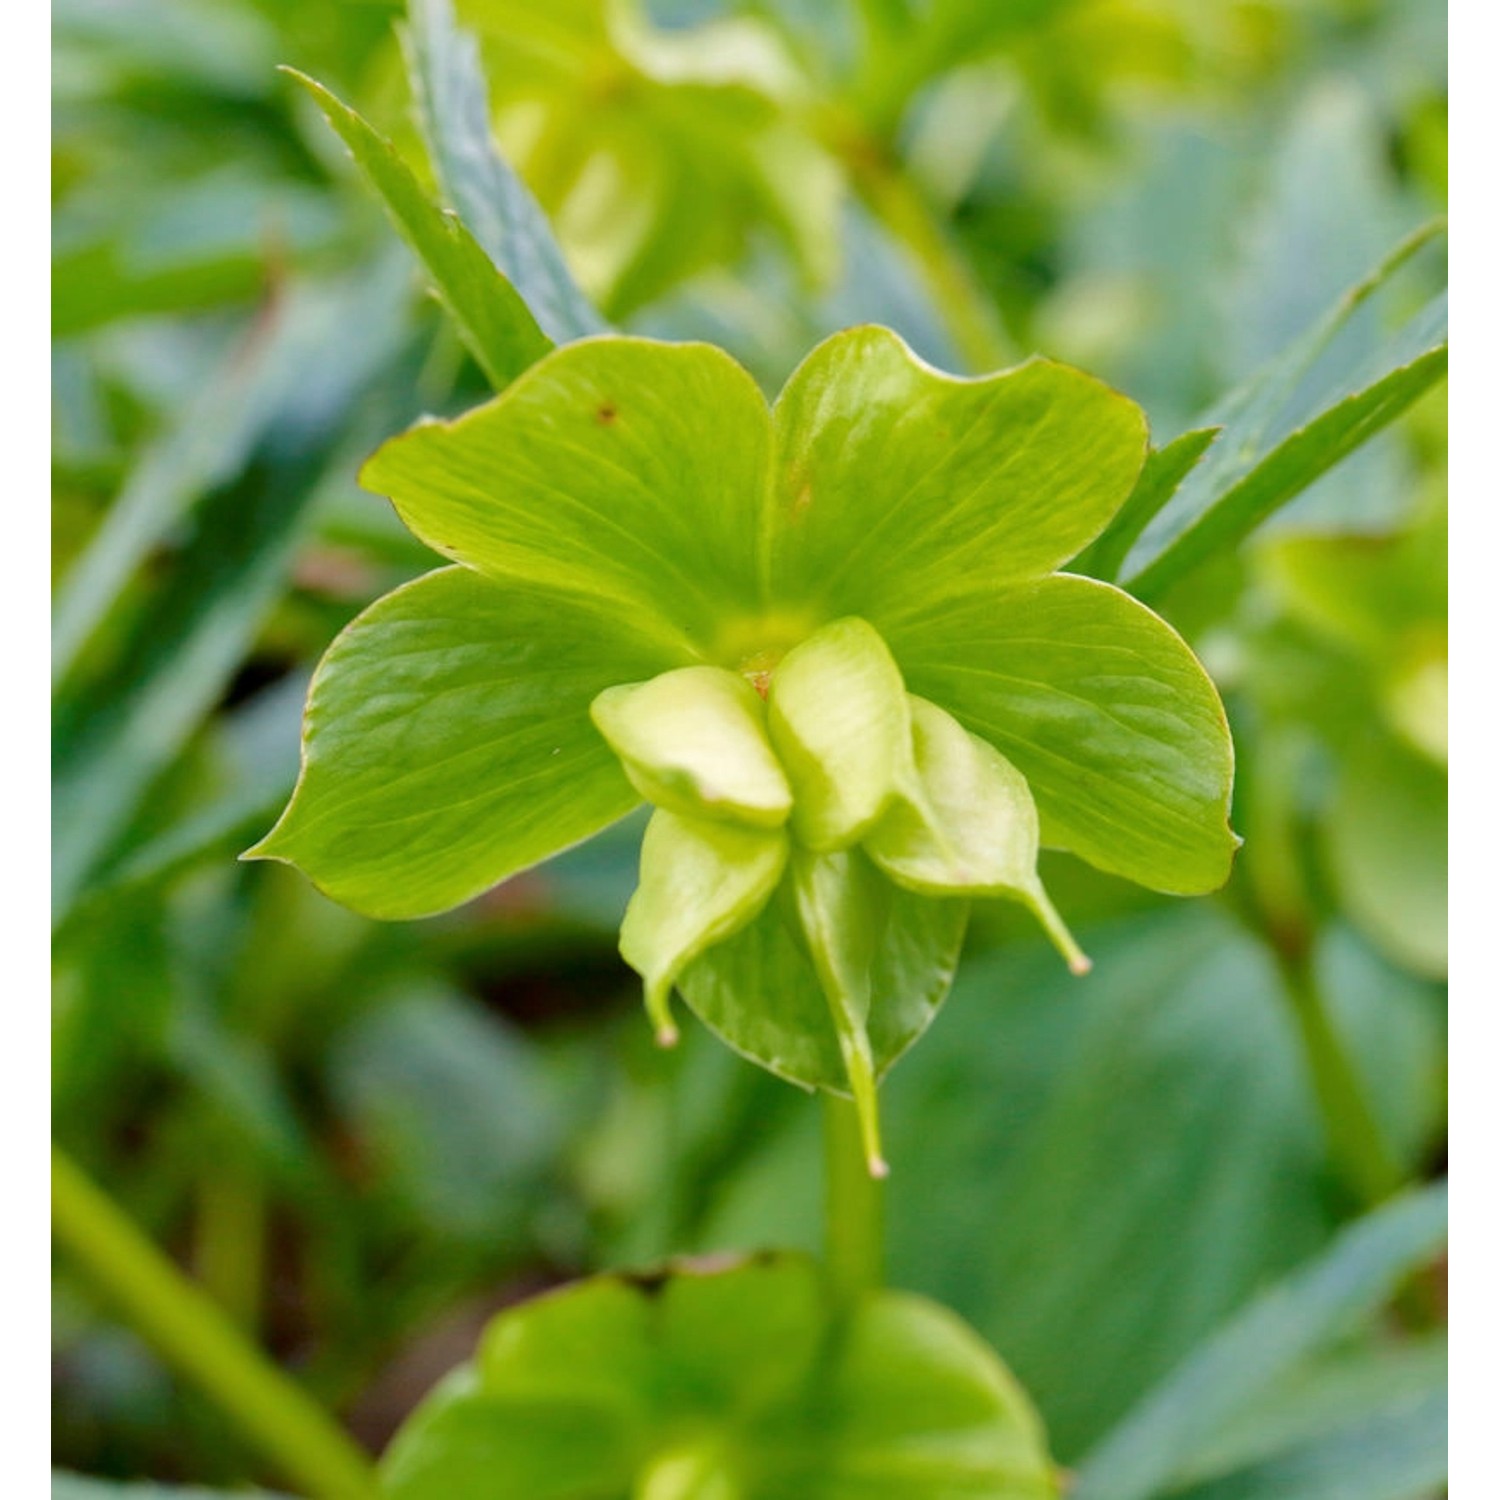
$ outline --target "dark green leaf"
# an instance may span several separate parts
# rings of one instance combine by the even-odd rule
[[[605,330],[606,324],[574,282],[544,214],[528,188],[498,152],[492,138],[489,101],[474,39],[455,23],[450,0],[411,0],[409,25],[402,32],[408,71],[428,152],[448,200],[551,338],[560,343]]]
[[[393,147],[322,85],[295,70],[287,70],[312,96],[382,200],[395,226],[426,268],[440,300],[452,316],[466,344],[496,389],[501,389],[552,347],[517,289],[499,271],[461,221],[428,199]]]
[[[126,828],[151,784],[176,755],[221,692],[280,589],[319,479],[351,419],[351,407],[396,355],[408,327],[391,265],[339,287],[312,292],[289,315],[300,344],[297,379],[281,391],[249,468],[231,484],[208,497],[195,517],[196,531],[148,608],[118,642],[114,663],[61,690],[56,709],[54,772],[54,916],[59,922],[98,864]]]
[[[1298,1366],[1373,1315],[1387,1301],[1401,1280],[1441,1251],[1446,1239],[1447,1201],[1445,1184],[1410,1193],[1350,1227],[1314,1262],[1249,1305],[1180,1366],[1090,1454],[1080,1473],[1075,1500],[1147,1500],[1158,1493],[1220,1427]]]
[[[1151,448],[1134,490],[1101,536],[1069,564],[1069,571],[1112,581],[1144,528],[1170,499],[1223,429],[1208,427],[1187,431],[1161,448]]]
[[[1373,359],[1327,383],[1308,378],[1335,333],[1441,228],[1439,224],[1410,237],[1363,282],[1350,290],[1311,333],[1208,414],[1207,421],[1224,429],[1205,461],[1196,467],[1146,527],[1119,570],[1131,590],[1149,598],[1217,552],[1235,546],[1271,514],[1409,408],[1413,402],[1445,374],[1447,365],[1447,295],[1437,296],[1388,339]]]

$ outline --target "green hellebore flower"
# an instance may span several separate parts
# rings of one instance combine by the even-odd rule
[[[446,909],[602,829],[644,798],[656,805],[621,949],[643,975],[659,1033],[674,1036],[667,1000],[673,988],[730,1045],[789,1080],[853,1094],[863,1109],[872,1166],[879,1160],[873,1108],[875,1082],[927,1025],[950,985],[972,896],[1025,903],[1077,969],[1086,965],[1036,879],[1039,842],[1166,893],[1204,893],[1225,880],[1236,841],[1227,823],[1233,752],[1220,700],[1193,654],[1164,621],[1114,586],[1056,571],[1098,535],[1131,491],[1146,453],[1146,422],[1134,403],[1080,372],[1040,359],[983,379],[954,379],[922,364],[890,330],[862,326],[828,338],[796,371],[772,408],[744,370],[718,348],[605,335],[554,350],[492,401],[452,422],[425,422],[380,448],[362,474],[421,539],[456,562],[376,601],[333,643],[314,679],[305,720],[303,770],[288,810],[252,855],[295,863],[332,897],[378,918],[418,917]]]

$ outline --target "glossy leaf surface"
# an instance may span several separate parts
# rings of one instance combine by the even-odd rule
[[[1023,1394],[996,1357],[954,1316],[921,1298],[888,1291],[860,1303],[836,1341],[820,1273],[799,1257],[765,1257],[713,1272],[684,1267],[642,1280],[607,1276],[576,1284],[502,1313],[489,1327],[473,1365],[447,1380],[410,1419],[383,1461],[391,1500],[487,1500],[502,1493],[537,1500],[612,1500],[726,1496],[742,1500],[890,1500],[1046,1500],[1056,1492],[1039,1425]]]
[[[462,568],[428,574],[374,604],[339,637],[325,658],[310,695],[304,732],[304,764],[296,793],[280,822],[252,854],[293,861],[332,897],[376,917],[415,917],[445,909],[602,828],[631,809],[638,797],[587,716],[588,704],[604,686],[672,665],[670,657],[592,612],[502,589]]]

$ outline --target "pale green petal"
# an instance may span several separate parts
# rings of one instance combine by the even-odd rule
[[[608,688],[590,706],[594,723],[617,753],[634,785],[649,802],[686,816],[728,820],[769,828],[785,823],[792,807],[792,791],[768,740],[764,701],[743,677],[721,668],[696,666],[669,672],[649,681]]]
[[[650,820],[641,848],[640,881],[626,911],[620,938],[621,955],[645,978],[647,1008],[662,1045],[673,1045],[678,1035],[670,1014],[670,991],[684,967],[711,946],[733,935],[755,917],[775,890],[787,861],[788,840],[784,832],[756,830],[684,818],[659,809]]]
[[[794,790],[793,827],[798,840],[812,850],[830,852],[853,846],[880,818],[910,760],[910,719],[902,677],[883,641],[866,622],[845,618],[821,629],[786,655],[771,676],[768,694],[770,736]]]

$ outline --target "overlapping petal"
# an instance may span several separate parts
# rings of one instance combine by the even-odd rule
[[[590,607],[505,589],[462,567],[433,572],[380,599],[335,640],[314,678],[305,721],[302,771],[292,801],[271,833],[250,854],[293,862],[331,897],[373,917],[410,919],[444,910],[616,821],[639,800],[613,753],[588,720],[588,704],[602,688],[681,665],[681,658]]]
[[[770,461],[768,406],[747,371],[714,346],[605,336],[566,345],[535,364],[500,396],[452,422],[425,422],[385,444],[364,467],[363,484],[391,498],[405,524],[433,549],[494,579],[556,589],[612,605],[636,630],[652,630],[702,656],[710,651],[727,618],[763,609],[763,585],[758,556]]]
[[[767,520],[770,571],[778,596],[813,604],[825,617],[860,615],[880,629],[935,598],[1042,576],[1064,563],[1097,535],[1129,495],[1148,449],[1144,415],[1132,401],[1077,370],[1040,359],[977,380],[947,376],[922,363],[892,331],[872,325],[839,333],[818,346],[791,378],[773,408],[777,445],[777,503]]]
[[[1095,580],[1060,574],[1018,586],[939,598],[893,627],[887,637],[912,691],[937,703],[1021,769],[1038,807],[1043,843],[1072,851],[1098,867],[1165,893],[1199,895],[1224,883],[1237,841],[1228,824],[1234,753],[1221,701],[1201,664],[1171,626],[1122,591]]]

